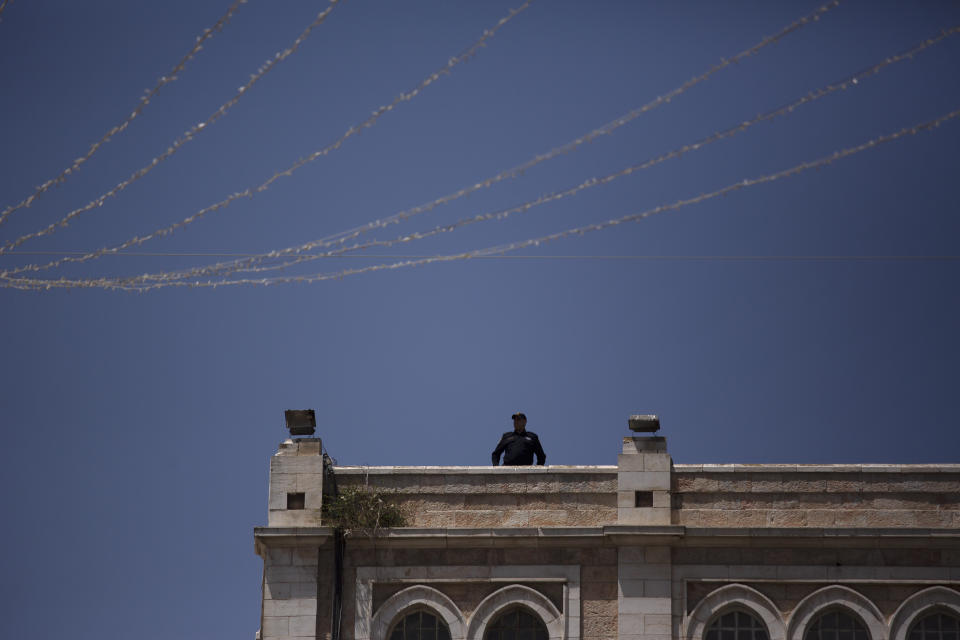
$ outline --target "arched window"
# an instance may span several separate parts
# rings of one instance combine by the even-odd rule
[[[539,617],[520,607],[509,610],[502,614],[488,626],[484,635],[484,640],[548,640],[548,632],[546,627]]]
[[[844,610],[835,609],[819,615],[809,626],[804,635],[804,640],[870,640],[870,636],[862,622],[851,614]]]
[[[708,625],[703,640],[769,640],[769,635],[764,623],[746,611],[734,610],[719,615]]]
[[[417,610],[406,615],[395,624],[387,637],[391,640],[451,640],[449,628],[442,619],[427,610]]]
[[[960,618],[951,612],[935,611],[917,619],[911,627],[906,640],[960,640]]]

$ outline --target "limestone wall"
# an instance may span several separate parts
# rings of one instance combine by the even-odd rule
[[[504,467],[335,467],[339,487],[362,485],[392,493],[408,515],[411,526],[431,528],[524,527],[555,526],[595,526],[617,523],[616,466],[569,467],[552,466],[548,467],[526,467],[521,470]]]
[[[412,568],[429,567],[432,575],[441,577],[424,581],[448,597],[465,617],[472,616],[481,602],[492,593],[508,584],[522,585],[536,591],[549,599],[561,613],[568,605],[564,600],[570,589],[578,589],[579,615],[575,619],[579,622],[572,636],[585,640],[616,640],[618,636],[617,607],[618,600],[617,549],[611,546],[539,548],[388,549],[352,548],[349,543],[345,560],[343,638],[351,640],[356,618],[356,585],[358,567]],[[579,578],[575,585],[565,582],[480,579],[463,579],[449,578],[444,566],[466,573],[471,566],[485,572],[495,568],[509,571],[510,567],[542,575],[541,567],[576,567]],[[390,597],[410,585],[410,580],[389,580],[373,584],[371,611],[377,612]]]
[[[960,527],[960,465],[674,465],[672,477],[672,500],[674,523],[691,527],[853,527],[882,528],[886,527],[953,528]]]

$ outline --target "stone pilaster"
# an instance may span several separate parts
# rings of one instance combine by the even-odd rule
[[[321,517],[323,478],[323,463],[321,442],[320,438],[305,438],[297,440],[288,440],[280,445],[278,452],[270,460],[270,479],[268,513],[268,527],[315,527],[321,525]]]
[[[666,449],[666,439],[662,437],[625,437],[623,443],[623,453],[618,456],[618,482],[617,490],[618,524],[657,526],[671,524],[671,479],[672,461]]]
[[[618,548],[618,640],[672,640],[671,566],[671,548],[667,546],[654,546],[634,547]]]

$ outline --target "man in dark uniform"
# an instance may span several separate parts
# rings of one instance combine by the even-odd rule
[[[502,452],[504,466],[533,465],[534,454],[537,458],[537,465],[544,465],[546,457],[537,434],[525,430],[526,416],[521,412],[513,414],[514,431],[504,433],[499,443],[492,454],[492,462],[494,466],[499,465]]]

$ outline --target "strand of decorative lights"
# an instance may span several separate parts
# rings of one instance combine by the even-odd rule
[[[241,198],[249,198],[268,189],[275,181],[284,176],[288,176],[301,167],[340,148],[345,141],[365,129],[374,126],[381,116],[397,107],[401,103],[410,101],[430,85],[449,73],[459,64],[472,58],[496,32],[529,6],[534,0],[526,0],[523,4],[511,10],[492,27],[485,30],[480,38],[460,54],[449,59],[445,65],[428,76],[411,90],[398,96],[391,102],[376,109],[372,115],[358,125],[352,126],[334,142],[304,158],[302,158],[286,169],[275,173],[260,185],[237,192],[218,202],[202,209],[180,221],[154,231],[144,236],[136,236],[118,245],[99,249],[77,257],[69,256],[40,265],[34,264],[26,265],[12,269],[0,271],[0,277],[31,271],[39,271],[57,267],[68,262],[82,262],[108,255],[133,246],[138,246],[151,239],[165,236],[200,219],[208,213],[225,207]]]
[[[515,213],[524,213],[537,206],[568,197],[595,186],[605,185],[615,180],[703,148],[711,143],[732,137],[759,123],[790,114],[799,107],[839,91],[858,86],[861,81],[878,73],[888,66],[910,59],[918,53],[950,36],[960,33],[960,26],[955,26],[925,40],[910,49],[889,57],[842,80],[812,91],[789,103],[697,141],[602,177],[591,178],[572,188],[544,195],[510,208],[473,216],[423,232],[408,234],[389,240],[374,240],[336,248],[322,253],[305,254],[301,252],[343,243],[343,239],[334,241],[323,239],[268,253],[256,254],[239,259],[185,270],[146,274],[125,280],[126,285],[152,281],[167,281],[204,276],[221,276],[236,272],[261,272],[285,268],[316,259],[331,257],[375,247],[388,247],[453,231],[461,227],[480,222],[503,219]],[[279,264],[264,266],[256,266],[265,260],[277,258],[285,255],[295,255],[292,259]]]
[[[565,144],[532,158],[524,163],[503,171],[491,177],[429,202],[397,213],[387,218],[371,222],[328,238],[332,241],[342,235],[350,239],[368,231],[400,222],[415,215],[425,212],[501,182],[519,177],[532,168],[555,157],[573,152],[582,146],[604,135],[608,135],[645,113],[671,101],[721,70],[759,52],[768,45],[774,44],[788,35],[808,24],[819,20],[820,16],[839,5],[839,0],[833,0],[808,15],[796,20],[782,29],[775,35],[763,38],[759,43],[729,58],[725,58],[699,75],[692,78],[678,87],[596,129]]]
[[[602,135],[607,135],[648,111],[668,102],[711,76],[718,71],[756,53],[809,23],[818,20],[820,16],[840,4],[838,0],[822,6],[812,13],[794,21],[772,36],[763,38],[759,43],[713,66],[705,72],[689,80],[675,89],[589,133],[511,169],[506,170],[475,184],[434,200],[429,203],[411,208],[361,226],[297,246],[274,251],[247,260],[227,262],[200,268],[176,277],[193,277],[207,273],[227,273],[241,270],[242,266],[253,265],[265,259],[272,259],[322,247],[342,244],[367,232],[400,222],[416,215],[421,214],[470,194],[480,189],[487,188],[501,181],[518,177],[531,168],[554,157],[574,151],[582,145]],[[360,250],[367,247],[360,245],[352,245],[341,252]],[[150,275],[138,278],[142,280],[151,280]],[[336,255],[329,252],[321,255]]]
[[[160,77],[156,84],[145,92],[134,109],[123,121],[106,132],[99,140],[92,144],[86,154],[75,159],[72,164],[55,177],[48,180],[35,189],[34,193],[15,205],[9,206],[0,213],[0,224],[2,224],[11,213],[21,208],[30,206],[36,198],[54,186],[62,183],[96,153],[99,148],[109,142],[115,135],[124,131],[145,108],[156,94],[166,85],[175,81],[191,59],[201,50],[204,42],[223,29],[241,4],[245,4],[247,0],[235,0],[224,14],[209,28],[204,30],[203,34],[197,37],[193,48],[165,75]],[[0,5],[0,13],[4,6]]]
[[[684,255],[623,254],[619,255],[605,254],[543,254],[539,255],[494,255],[476,256],[471,259],[550,260],[629,260],[652,261],[917,261],[960,261],[960,255],[938,254],[927,255],[911,254],[780,254],[773,255],[753,254],[729,255],[725,254],[711,255],[706,254]],[[226,252],[185,252],[123,252],[112,255],[119,257],[198,257],[253,256],[258,254]],[[439,254],[343,254],[330,256],[317,254],[317,258],[356,259],[361,260],[414,259],[435,257]],[[62,255],[72,253],[68,251],[27,251],[19,253],[26,255]]]
[[[155,157],[146,165],[106,192],[82,207],[72,210],[59,220],[38,231],[26,234],[0,247],[0,254],[5,253],[29,240],[54,233],[57,229],[66,227],[72,219],[81,214],[101,206],[108,199],[117,195],[132,184],[145,176],[157,166],[173,155],[181,148],[195,138],[197,134],[226,114],[240,99],[243,95],[278,64],[297,51],[301,45],[314,29],[324,22],[327,17],[341,0],[329,0],[330,5],[312,21],[287,49],[276,53],[273,57],[267,60],[233,96],[204,121],[193,126],[181,136],[161,154]]]
[[[579,236],[629,222],[637,222],[657,214],[706,201],[744,189],[800,174],[807,171],[827,166],[837,161],[910,135],[936,129],[942,124],[960,116],[959,108],[940,117],[904,128],[894,133],[878,136],[856,146],[845,148],[815,160],[804,162],[782,171],[736,182],[716,190],[603,222],[573,228],[539,237],[457,254],[443,255],[382,265],[374,265],[328,273],[267,278],[208,281],[178,281],[136,286],[124,285],[120,280],[108,278],[77,280],[63,278],[52,280],[25,278],[3,278],[7,282],[3,286],[22,289],[81,288],[100,288],[142,292],[164,287],[214,288],[220,286],[255,285],[267,286],[275,284],[310,283],[378,271],[503,254],[573,236]]]

